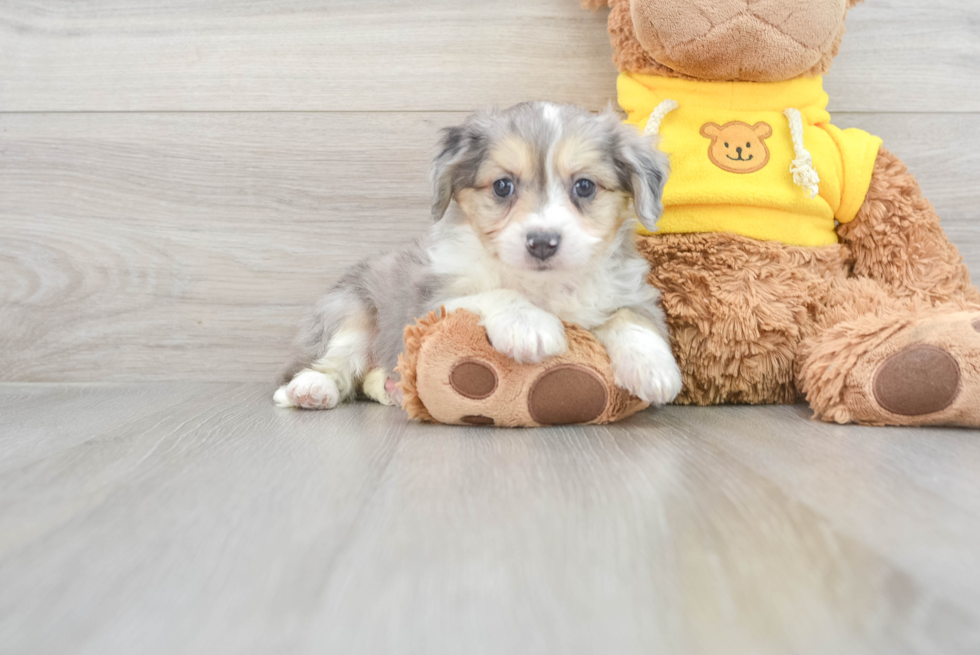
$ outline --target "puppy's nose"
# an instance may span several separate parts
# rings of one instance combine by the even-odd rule
[[[742,152],[742,148],[741,147],[737,147],[736,150],[738,155],[741,156]]]
[[[560,233],[555,232],[532,232],[527,234],[526,241],[526,247],[532,256],[543,261],[554,255],[558,250],[561,239]]]

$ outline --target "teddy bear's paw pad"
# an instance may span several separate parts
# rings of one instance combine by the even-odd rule
[[[494,419],[483,415],[464,415],[460,420],[463,424],[478,426],[491,426],[495,424]]]
[[[473,400],[479,400],[487,398],[494,393],[498,384],[497,374],[493,368],[482,362],[472,359],[467,359],[461,361],[454,366],[450,373],[449,380],[452,387],[460,395]]]
[[[554,366],[544,372],[532,383],[528,396],[528,410],[533,420],[543,425],[562,425],[590,422],[599,417],[605,409],[609,399],[606,385],[597,373],[588,368],[572,364]]]
[[[902,416],[917,416],[939,412],[949,407],[956,399],[960,390],[961,373],[959,365],[953,356],[940,347],[924,344],[914,344],[891,355],[882,363],[874,377],[873,388],[875,399],[881,407],[889,412]],[[980,318],[971,324],[980,333]]]

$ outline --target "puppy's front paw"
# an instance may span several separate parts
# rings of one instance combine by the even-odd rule
[[[609,355],[616,384],[646,402],[656,405],[662,405],[670,402],[680,393],[682,386],[681,372],[666,341],[656,333],[649,330],[641,329],[622,335],[615,343],[607,345],[607,351]]]
[[[568,347],[563,324],[556,316],[537,308],[532,308],[505,311],[486,318],[484,322],[489,340],[495,349],[519,363],[537,363],[548,357],[564,353]]]
[[[278,407],[298,407],[308,409],[331,409],[339,403],[339,391],[335,382],[325,374],[310,370],[306,370],[298,374],[286,385],[279,388],[274,395],[274,401]]]

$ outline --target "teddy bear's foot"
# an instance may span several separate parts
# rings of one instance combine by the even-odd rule
[[[882,425],[924,426],[933,425],[980,427],[980,312],[944,310],[940,308],[916,317],[864,317],[833,328],[808,355],[802,367],[803,388],[817,416],[826,420]]]
[[[896,415],[914,417],[938,413],[944,410],[954,403],[961,390],[962,375],[960,367],[955,357],[943,348],[928,344],[919,343],[911,345],[889,356],[878,368],[873,377],[872,388],[875,401],[884,410]]]
[[[512,426],[533,424],[546,425],[558,425],[593,422],[601,416],[609,404],[609,393],[605,382],[596,371],[586,366],[574,364],[559,364],[531,372],[517,368],[499,374],[491,362],[466,357],[451,367],[448,377],[454,395],[477,403],[466,407],[460,405],[460,400],[453,396],[448,396],[445,406],[436,407],[439,403],[430,397],[428,406],[438,412],[450,410],[442,422],[458,422],[463,424]],[[498,391],[501,377],[507,377],[503,385],[513,387],[506,391],[501,389],[502,397],[512,400],[503,405],[488,399]],[[524,396],[523,388],[528,382],[525,400],[518,396]],[[463,411],[482,413],[462,414]],[[479,406],[480,401],[487,401],[483,406]]]
[[[604,349],[590,332],[566,324],[567,351],[537,364],[520,364],[493,349],[475,314],[459,310],[446,316],[431,315],[406,331],[406,352],[399,363],[404,407],[412,418],[462,425],[492,425],[504,427],[558,425],[580,423],[609,423],[645,408],[647,404],[615,386],[612,371]]]

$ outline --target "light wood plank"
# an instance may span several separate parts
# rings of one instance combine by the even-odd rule
[[[980,483],[973,472],[980,453],[975,431],[840,427],[807,421],[804,407],[666,408],[605,427],[502,430],[406,424],[401,411],[364,403],[322,413],[273,409],[265,385],[182,384],[0,386],[0,451],[18,459],[0,471],[0,644],[16,653],[324,652],[377,653],[794,653],[975,653],[980,641]],[[45,432],[43,453],[30,445]]]
[[[972,112],[980,110],[980,35],[977,27],[980,22],[980,4],[971,0],[938,0],[924,3],[919,0],[867,0],[850,11],[842,47],[826,80],[826,87],[831,99],[831,111],[894,112]]]
[[[509,104],[526,99],[570,100],[596,109],[615,97],[613,64],[605,26],[606,12],[588,13],[574,0],[464,2],[460,0],[364,0],[323,3],[306,0],[284,4],[270,0],[246,2],[162,3],[145,0],[123,4],[102,2],[46,4],[0,2],[0,111],[240,110],[469,110],[487,103]],[[828,83],[836,111],[980,111],[980,41],[977,37],[980,5],[969,0],[874,0],[851,11],[849,32]]]
[[[615,73],[603,15],[582,10],[575,0],[461,2],[457,0],[348,0],[326,3],[303,0],[286,4],[272,0],[165,4],[144,0],[123,6],[105,3],[48,7],[0,2],[0,109],[22,111],[55,110],[352,110],[469,110],[486,103],[510,104],[534,97],[579,102],[598,107],[615,95]]]
[[[403,244],[429,227],[427,167],[439,127],[460,117],[450,114],[396,114],[385,117],[386,131],[376,130],[379,116],[354,115],[87,114],[83,115],[3,115],[4,152],[0,159],[0,270],[4,282],[0,287],[0,377],[7,379],[59,380],[197,377],[208,379],[269,379],[284,359],[299,315],[346,268],[367,254]]]
[[[0,379],[46,381],[161,379],[269,379],[283,360],[296,323],[304,310],[350,265],[365,256],[406,243],[429,227],[427,167],[440,128],[463,119],[462,113],[400,114],[11,114],[0,117]],[[980,273],[980,234],[974,173],[980,166],[980,115],[840,114],[836,122],[877,132],[916,172],[974,273]]]
[[[11,653],[292,652],[316,599],[331,579],[337,555],[394,452],[404,421],[379,421],[380,415],[354,411],[329,416],[274,410],[266,386],[180,384],[57,388],[52,386],[0,387],[0,442],[5,452],[30,450],[37,431],[47,432],[46,450],[0,472],[0,650]],[[103,410],[126,403],[134,407],[131,415]],[[209,649],[196,648],[201,638],[210,640]]]
[[[699,416],[699,430],[712,436],[722,451],[759,474],[833,523],[835,531],[846,534],[880,553],[886,553],[889,561],[908,572],[922,585],[940,587],[961,606],[980,607],[980,559],[969,552],[980,528],[980,489],[975,471],[980,470],[980,434],[975,430],[918,429],[906,430],[804,422],[813,414],[804,405],[767,408],[763,413],[748,407],[718,407]],[[911,527],[940,514],[946,519],[925,532]],[[886,515],[901,516],[906,520],[877,526],[869,517]],[[808,463],[805,471],[798,468],[802,458]],[[980,639],[980,623],[975,635]]]

